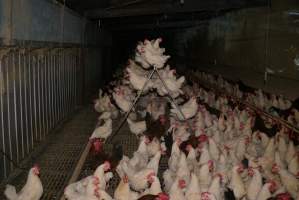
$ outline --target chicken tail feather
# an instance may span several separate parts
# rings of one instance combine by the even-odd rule
[[[13,200],[17,199],[18,196],[17,195],[15,187],[11,185],[6,185],[6,189],[5,189],[4,193],[8,200]]]

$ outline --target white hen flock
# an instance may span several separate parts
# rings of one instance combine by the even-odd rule
[[[114,120],[121,113],[127,113],[135,97],[143,87],[152,68],[156,68],[170,90],[170,95],[156,74],[148,83],[140,100],[133,111],[135,117],[131,117],[127,120],[130,131],[139,137],[139,147],[130,158],[124,154],[116,169],[116,174],[109,172],[109,163],[104,163],[90,176],[66,187],[64,194],[67,199],[72,200],[146,200],[212,200],[231,199],[266,200],[270,198],[277,199],[299,199],[299,170],[297,141],[292,138],[292,133],[286,128],[281,125],[273,136],[261,131],[255,121],[256,116],[250,109],[237,103],[228,96],[215,94],[212,90],[203,89],[197,82],[193,81],[192,86],[184,84],[185,77],[177,78],[174,72],[169,66],[164,67],[170,56],[164,55],[165,49],[159,47],[161,39],[151,41],[147,40],[138,44],[136,52],[135,61],[130,60],[123,79],[111,84],[115,86],[112,91],[104,94],[100,92],[99,98],[95,103],[95,109],[102,114],[99,120],[103,120],[92,134],[91,139],[98,138],[104,141],[112,134]],[[161,137],[150,140],[146,137],[147,126],[146,117],[148,113],[154,121],[161,120],[160,116],[166,116],[170,122],[167,132],[161,134]],[[216,78],[205,73],[197,73],[197,78],[223,88],[230,95],[241,97],[243,94],[236,86],[231,84],[220,77]],[[110,179],[116,175],[120,177],[120,182],[111,197],[106,190]],[[172,96],[178,104],[184,116],[176,108],[173,104],[162,103],[158,105],[152,102],[156,98],[171,100],[166,96]],[[258,91],[255,98],[248,97],[255,104],[262,107],[269,107],[267,102],[263,104],[263,93]],[[160,166],[161,158],[167,156],[168,163],[166,168]],[[285,109],[290,105],[287,100],[276,103]]]
[[[168,66],[163,68],[169,56],[162,55],[166,49],[160,49],[159,45],[161,39],[150,41],[146,40],[138,44],[135,61],[130,60],[125,77],[129,81],[120,81],[113,95],[114,101],[121,112],[127,112],[135,96],[142,88],[152,67],[156,68],[170,90],[170,95],[156,74],[149,82],[145,89],[138,108],[133,111],[141,120],[127,119],[131,133],[140,136],[140,143],[138,148],[131,158],[124,155],[117,168],[117,174],[121,179],[114,193],[114,200],[156,199],[185,200],[239,199],[262,200],[273,198],[297,199],[299,192],[299,168],[297,152],[298,148],[290,137],[290,131],[286,128],[281,126],[273,136],[261,131],[255,122],[255,115],[250,109],[239,105],[228,96],[215,94],[212,90],[208,91],[194,81],[192,86],[183,84],[185,77],[177,78],[173,70]],[[147,130],[144,113],[149,113],[156,121],[160,115],[165,115],[167,110],[170,123],[166,135],[149,141],[146,136],[142,136]],[[205,73],[198,73],[198,78],[213,83],[217,82],[226,92],[241,97],[242,93],[238,88],[221,78],[217,79]],[[162,104],[153,111],[153,99],[162,97],[171,95],[179,105],[184,117],[173,105]],[[262,92],[258,91],[255,98],[248,97],[255,105],[270,107],[262,103]],[[168,154],[168,168],[162,170],[159,164],[161,157],[165,155],[166,150]],[[280,105],[286,109],[290,103],[281,100]],[[186,100],[181,98],[181,93],[190,98]],[[104,130],[102,136],[98,134],[100,138],[106,138]],[[189,122],[193,127],[187,126]]]

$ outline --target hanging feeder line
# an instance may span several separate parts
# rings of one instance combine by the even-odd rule
[[[120,124],[115,131],[115,132],[107,139],[112,141],[113,139],[118,133],[124,124],[135,105],[138,101],[143,91],[152,77],[154,73],[157,73],[158,77],[161,81],[163,85],[167,91],[170,97],[171,102],[175,105],[176,109],[180,112],[185,122],[186,121],[186,117],[185,116],[178,105],[177,104],[174,99],[171,95],[171,93],[165,82],[161,76],[160,75],[156,67],[153,67],[153,69],[150,73],[146,81],[141,89],[138,93],[138,94],[135,98],[129,110],[124,117]],[[193,131],[190,122],[188,122],[188,124],[190,128],[191,134]]]

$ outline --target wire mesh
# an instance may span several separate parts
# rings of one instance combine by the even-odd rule
[[[41,200],[52,200],[57,199],[61,196],[69,178],[70,177],[87,142],[90,134],[93,130],[96,122],[96,114],[90,106],[81,110],[56,131],[47,138],[47,141],[34,150],[32,158],[25,165],[29,166],[36,162],[40,166],[41,170],[40,176],[43,186],[44,192]],[[0,199],[5,199],[2,192],[6,184],[8,183],[16,186],[18,192],[24,185],[26,181],[28,171],[20,171],[20,172],[13,174],[11,178],[0,185]]]

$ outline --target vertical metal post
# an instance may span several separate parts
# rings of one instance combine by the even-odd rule
[[[33,91],[34,86],[33,81],[34,76],[33,75],[33,57],[30,51],[28,56],[29,60],[29,67],[28,71],[29,87],[29,95],[30,93],[29,100],[30,120],[31,128],[30,132],[31,138],[31,147],[33,150],[34,144],[34,126],[33,109],[34,107],[32,98],[34,90]]]
[[[61,52],[59,49],[58,56],[58,66],[57,64],[58,70],[57,69],[58,73],[58,82],[57,80],[58,86],[57,85],[58,90],[58,94],[57,96],[58,102],[58,123],[61,119],[61,98],[62,100],[61,93]]]
[[[22,67],[21,69],[22,61],[21,53],[22,52],[18,51],[18,62],[19,78],[19,95],[20,111],[20,128],[21,134],[22,150],[22,157],[23,159],[25,155],[24,144],[24,132],[23,115],[23,101],[22,88],[23,90],[22,83]]]
[[[72,108],[71,106],[72,112],[75,108],[75,95],[74,88],[74,84],[75,78],[74,80],[75,68],[75,63],[74,61],[75,57],[73,54],[71,57],[72,62],[71,65],[71,73],[70,71],[71,75],[71,104]]]
[[[67,76],[67,96],[66,100],[68,103],[66,104],[67,112],[68,116],[70,113],[70,75],[71,77],[70,70],[70,52],[68,53],[66,58],[67,58],[66,74]]]
[[[7,58],[6,59],[6,63],[5,61],[6,65],[5,64],[6,68],[6,85],[7,89],[6,87],[7,95],[7,109],[8,129],[7,128],[8,132],[9,147],[10,151],[10,156],[12,159],[13,155],[12,152],[11,129],[10,124],[11,126],[10,120],[9,122],[10,116],[10,104],[9,106],[10,98],[10,94],[11,90],[10,92],[9,81],[10,81],[9,76],[9,61],[8,63],[10,55],[9,54]],[[12,171],[13,167],[12,163],[10,163],[10,164],[10,168]]]
[[[55,70],[54,65],[54,56],[52,52],[48,53],[50,54],[50,65],[49,69],[50,79],[49,83],[51,88],[51,112],[50,110],[51,114],[51,130],[54,126],[55,122],[54,123],[55,119],[55,115],[54,102],[54,74]]]
[[[54,101],[54,114],[55,112],[54,116],[55,116],[54,124],[55,126],[58,120],[58,108],[57,104],[58,100],[58,95],[57,80],[58,82],[57,77],[58,72],[57,61],[57,56],[55,51],[55,54],[52,56],[54,57],[53,70],[52,68],[53,73],[54,77],[53,75],[54,91],[53,99]]]
[[[14,111],[14,120],[15,138],[16,158],[17,162],[19,162],[19,147],[18,132],[18,128],[17,111],[17,107],[16,84],[16,68],[15,55],[15,51],[13,51],[12,54],[12,70],[13,88],[13,93]]]
[[[77,68],[79,64],[78,60],[78,56],[76,53],[76,56],[74,58],[73,73],[73,103],[74,109],[77,105],[77,84],[76,86],[77,82]]]
[[[49,111],[50,105],[50,89],[49,85],[50,86],[49,82],[50,80],[48,71],[49,67],[49,51],[47,51],[45,57],[45,61],[44,78],[44,83],[45,97],[45,101],[46,107],[45,105],[46,111],[46,116],[45,120],[46,124],[46,134],[50,133],[49,132],[49,127],[50,115]]]
[[[61,118],[61,103],[60,105],[61,101],[61,67],[60,69],[61,65],[61,63],[60,50],[58,53],[57,71],[58,72],[57,75],[57,92],[58,92],[56,97],[58,102],[57,106],[58,112],[58,118],[57,122],[59,122]]]
[[[3,152],[6,153],[5,138],[6,140],[4,133],[4,110],[3,101],[4,91],[2,91],[0,94],[0,103],[1,113],[0,111],[1,119],[1,126],[2,140],[2,144]],[[5,90],[4,81],[4,70],[1,68],[3,67],[2,63],[4,58],[2,58],[4,57],[0,58],[0,84],[3,84],[0,89],[0,90]],[[4,176],[6,179],[7,175],[7,168],[6,159],[3,155],[3,164]]]
[[[44,74],[45,64],[46,66],[44,51],[42,55],[40,62],[41,60],[40,69],[40,80],[41,86],[40,86],[41,106],[41,111],[42,133],[42,140],[45,139],[46,129],[46,125],[45,121],[46,117],[45,118],[46,113],[46,109],[45,108],[47,104],[46,105],[44,94],[44,87],[45,79]]]
[[[67,100],[68,104],[68,112],[70,115],[71,111],[71,63],[72,65],[71,60],[71,54],[72,56],[71,52],[68,56],[68,64],[67,68],[68,82],[68,96]]]
[[[33,98],[34,114],[34,128],[35,136],[35,140],[38,140],[38,129],[37,125],[38,127],[37,120],[37,90],[36,92],[37,88],[36,84],[37,78],[37,72],[35,71],[37,71],[36,67],[37,69],[37,60],[36,55],[33,55],[33,64],[34,62],[33,69]]]
[[[60,120],[60,101],[61,97],[60,92],[60,83],[61,85],[60,80],[61,80],[60,77],[61,73],[60,75],[60,52],[58,52],[57,55],[57,75],[56,80],[57,78],[56,85],[57,95],[55,97],[57,100],[57,122],[61,121]]]
[[[62,90],[62,111],[63,115],[62,113],[62,118],[65,118],[66,114],[65,97],[66,97],[65,93],[66,95],[66,75],[65,71],[66,65],[65,56],[65,52],[63,49],[62,54],[62,73],[61,71],[62,77],[62,86],[61,84]]]
[[[37,70],[37,108],[38,106],[37,111],[38,109],[37,113],[38,117],[37,117],[36,121],[38,125],[39,141],[43,140],[42,139],[42,125],[41,108],[41,81],[40,74],[41,74],[40,70],[41,66],[40,59],[40,54],[36,55],[36,60],[37,66],[36,64]]]
[[[24,52],[23,59],[23,66],[24,70],[23,72],[24,88],[24,97],[25,117],[25,121],[26,139],[27,155],[29,152],[29,122],[28,115],[29,115],[28,111],[27,96],[28,91],[27,86],[28,77],[27,74],[27,65],[26,52]],[[28,65],[29,67],[29,62]]]

